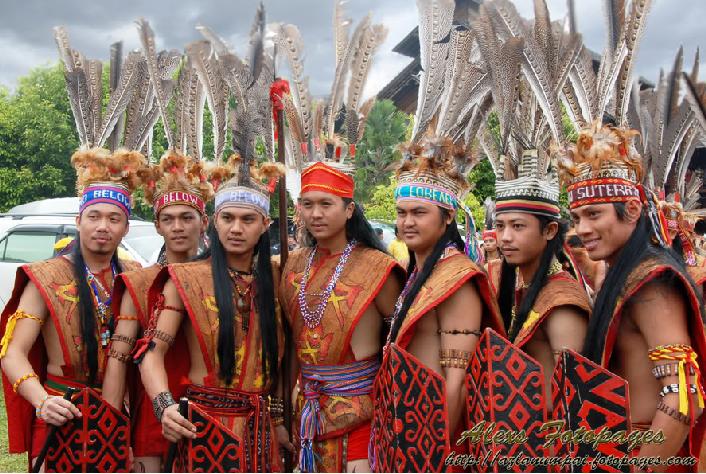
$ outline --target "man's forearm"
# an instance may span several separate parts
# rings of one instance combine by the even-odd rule
[[[127,369],[126,364],[111,357],[108,360],[106,367],[105,377],[102,390],[103,398],[115,408],[119,410],[121,409],[126,388],[126,377]]]
[[[36,373],[30,363],[27,357],[8,350],[7,354],[2,360],[2,369],[11,384],[17,384],[23,377]],[[44,389],[38,377],[25,378],[26,379],[17,385],[17,393],[35,407],[39,406],[47,396],[47,392]]]
[[[679,421],[658,410],[653,419],[650,429],[655,433],[661,431],[664,435],[664,443],[652,443],[643,445],[640,450],[639,457],[658,456],[665,458],[676,455],[683,445],[690,431],[690,427]]]
[[[150,399],[152,399],[162,392],[169,391],[168,379],[164,363],[164,354],[157,350],[153,350],[147,352],[143,360],[140,365],[141,380]]]

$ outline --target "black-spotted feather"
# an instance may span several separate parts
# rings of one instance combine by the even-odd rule
[[[147,67],[155,92],[155,96],[156,102],[163,125],[165,134],[169,148],[172,149],[174,145],[174,139],[171,127],[169,125],[167,104],[168,105],[169,99],[165,92],[165,86],[164,82],[161,78],[159,67],[157,60],[157,51],[154,32],[148,22],[144,18],[137,21],[138,30],[144,53],[147,63]]]

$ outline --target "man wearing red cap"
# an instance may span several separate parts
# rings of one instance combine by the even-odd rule
[[[157,263],[149,267],[120,274],[115,282],[113,296],[113,309],[116,325],[112,346],[116,357],[109,359],[106,368],[103,386],[103,397],[116,408],[121,410],[126,389],[130,390],[131,411],[133,427],[132,434],[133,453],[136,465],[143,471],[154,472],[161,470],[160,459],[167,451],[168,444],[162,436],[162,426],[152,413],[151,401],[144,397],[144,392],[132,368],[130,352],[135,344],[140,328],[147,328],[150,317],[147,299],[148,291],[159,271],[168,264],[187,262],[196,255],[208,222],[204,205],[213,195],[212,187],[206,180],[201,164],[175,151],[169,151],[162,158],[160,164],[145,172],[145,200],[153,206],[157,232],[164,237],[164,248]],[[167,370],[172,374],[179,371]]]
[[[402,271],[393,258],[386,254],[361,210],[353,201],[354,185],[350,169],[333,162],[316,162],[302,172],[300,208],[308,239],[314,245],[292,253],[284,268],[280,299],[290,322],[296,343],[296,357],[300,367],[299,375],[301,410],[297,415],[301,442],[300,465],[302,472],[359,470],[368,468],[367,456],[372,408],[371,394],[372,383],[378,369],[384,318],[391,315],[403,279]]]
[[[485,262],[489,262],[492,260],[500,259],[502,256],[498,248],[497,241],[497,235],[495,229],[490,229],[483,231],[482,236],[483,243],[484,257]]]

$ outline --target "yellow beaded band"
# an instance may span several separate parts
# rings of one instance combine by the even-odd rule
[[[15,392],[16,393],[20,385],[27,380],[31,378],[38,378],[37,374],[33,372],[26,374],[21,377],[14,383],[12,387],[14,393]]]
[[[44,321],[38,317],[27,313],[19,309],[10,316],[6,326],[5,333],[0,343],[0,360],[6,355],[7,349],[12,338],[17,322],[21,319],[28,319],[36,321],[41,325],[42,325]]]
[[[119,315],[116,317],[116,321],[124,321],[122,320],[131,321],[138,321],[139,319],[137,316],[133,315]]]

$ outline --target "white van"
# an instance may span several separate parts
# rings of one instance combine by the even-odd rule
[[[11,294],[14,284],[16,269],[23,264],[44,260],[53,257],[55,243],[67,237],[75,237],[76,233],[75,218],[78,212],[78,198],[58,198],[37,201],[12,208],[8,213],[0,214],[0,310],[4,307]],[[143,266],[148,266],[156,262],[163,242],[162,237],[158,235],[152,222],[136,219],[130,219],[130,229],[120,246],[121,251]]]

